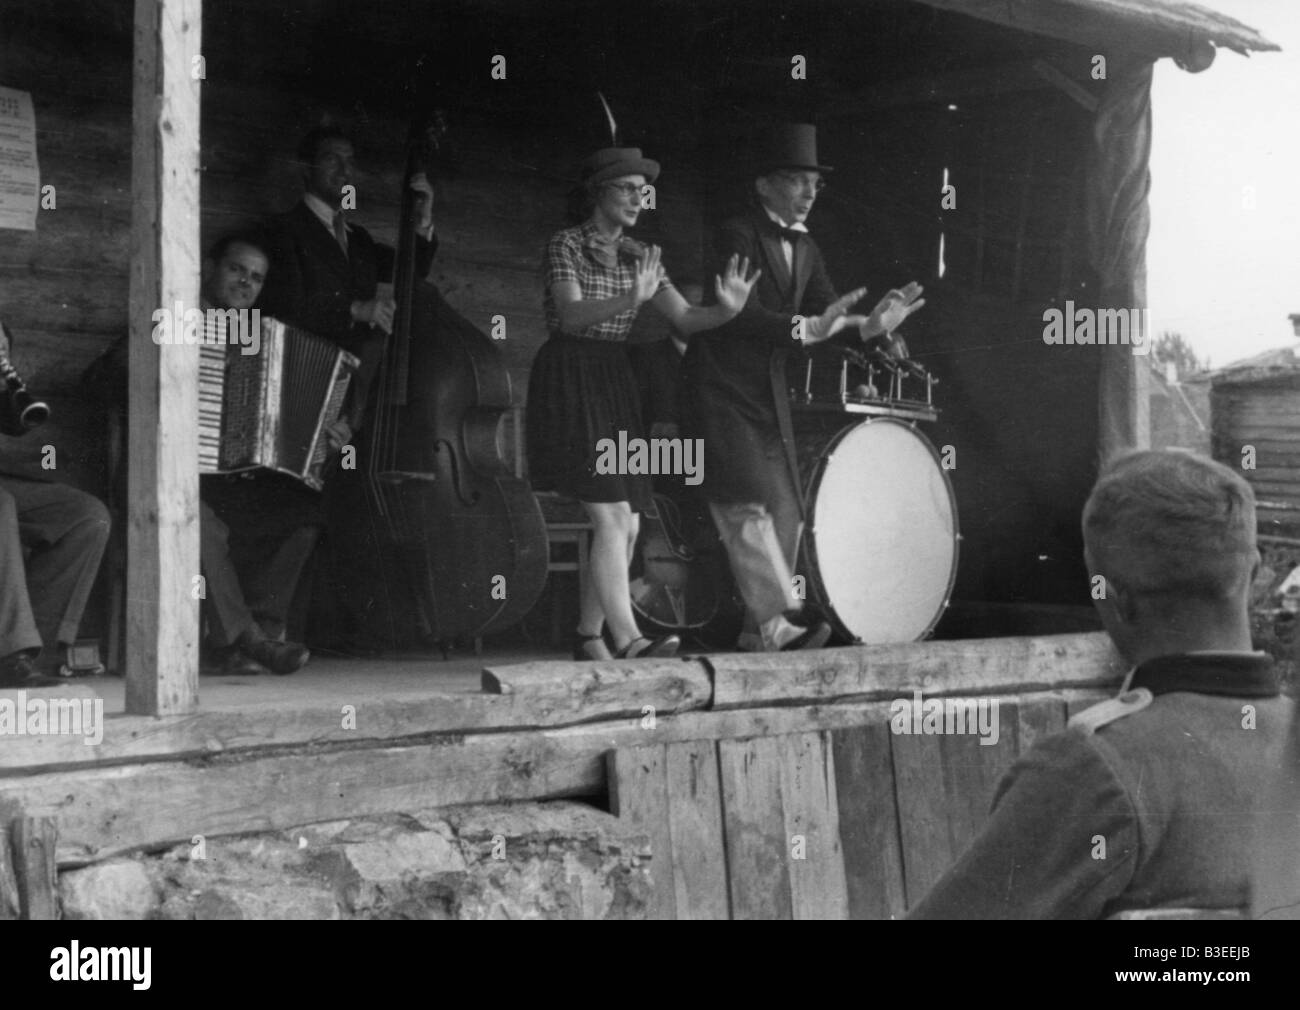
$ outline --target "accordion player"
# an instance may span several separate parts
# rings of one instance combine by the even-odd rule
[[[252,325],[260,329],[260,344],[238,339],[227,333],[224,313],[210,313],[205,322],[205,339],[200,347],[199,473],[230,473],[263,468],[289,475],[318,491],[323,487],[323,470],[329,451],[327,431],[341,415],[358,358],[329,341],[253,311]]]

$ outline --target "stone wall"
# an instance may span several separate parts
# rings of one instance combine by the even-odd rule
[[[617,818],[580,803],[557,802],[461,807],[311,825],[286,831],[202,840],[157,853],[110,861],[60,873],[59,889],[64,919],[644,919],[651,890],[649,840],[625,829]]]

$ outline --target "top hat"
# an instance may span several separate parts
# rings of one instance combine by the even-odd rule
[[[765,129],[756,140],[754,151],[756,168],[762,173],[780,169],[793,169],[825,172],[832,171],[830,167],[818,163],[816,144],[816,127],[810,124],[780,123]]]
[[[653,182],[658,176],[660,169],[659,163],[643,156],[640,148],[622,148],[612,147],[598,150],[582,163],[582,182],[589,186],[594,186],[612,179],[627,175],[639,174],[645,176],[647,182]]]

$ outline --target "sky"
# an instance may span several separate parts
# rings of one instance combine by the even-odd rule
[[[1179,70],[1169,58],[1157,62],[1153,90],[1153,135],[1150,239],[1147,247],[1148,299],[1155,331],[1182,332],[1198,355],[1219,367],[1272,348],[1300,345],[1287,315],[1300,312],[1300,3],[1295,0],[1200,0],[1201,5],[1216,9],[1252,27],[1283,48],[1281,52],[1254,53],[1249,59],[1221,48],[1212,66],[1198,75]]]

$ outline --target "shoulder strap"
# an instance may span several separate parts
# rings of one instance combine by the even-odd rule
[[[1146,708],[1152,703],[1154,697],[1151,691],[1145,688],[1138,688],[1124,693],[1079,712],[1069,719],[1066,727],[1089,736],[1102,727]]]

